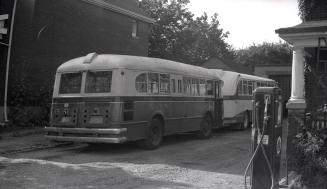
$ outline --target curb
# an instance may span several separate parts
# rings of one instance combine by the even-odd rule
[[[0,155],[9,155],[18,153],[27,152],[35,151],[40,150],[49,149],[59,147],[72,145],[75,143],[69,142],[62,142],[64,143],[48,144],[35,144],[28,146],[23,147],[15,149],[6,150],[1,152],[0,150]]]
[[[21,129],[22,130],[18,129],[15,131],[11,131],[0,133],[0,141],[2,138],[2,140],[6,138],[13,137],[22,137],[35,134],[40,134],[44,133],[44,127],[39,127],[39,128],[23,129],[25,130]]]

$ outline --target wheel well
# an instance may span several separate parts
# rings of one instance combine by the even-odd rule
[[[163,128],[164,133],[165,131],[165,123],[164,118],[161,114],[157,114],[153,116],[152,119],[157,119],[161,121]]]
[[[213,113],[211,111],[207,111],[204,115],[204,116],[208,115],[211,119],[213,122]]]

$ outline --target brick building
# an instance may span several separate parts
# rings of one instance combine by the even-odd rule
[[[15,84],[24,82],[36,92],[43,87],[52,87],[53,76],[57,67],[63,62],[76,57],[83,56],[90,52],[134,55],[147,56],[148,52],[148,41],[151,25],[155,21],[148,17],[139,7],[137,0],[0,0],[0,33],[2,30],[0,50],[0,122],[3,122],[3,116],[4,94],[8,47],[11,22],[13,22],[12,38],[9,68],[9,86],[15,86]],[[5,32],[4,28],[8,28],[8,32]],[[16,6],[13,5],[17,2]]]

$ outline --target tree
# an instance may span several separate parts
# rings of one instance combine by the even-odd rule
[[[270,43],[264,42],[263,44],[255,45],[255,44],[247,48],[236,51],[236,57],[235,62],[237,62],[241,63],[245,65],[250,65],[255,66],[253,65],[272,64],[290,64],[292,61],[292,50],[290,46],[286,43]]]
[[[326,0],[298,0],[299,15],[303,21],[318,20],[326,20],[327,18],[327,9]]]
[[[194,16],[186,7],[190,0],[142,0],[142,6],[143,10],[157,21],[152,28],[152,33],[150,39],[149,56],[173,60],[195,65],[199,64],[207,60],[211,57],[228,58],[230,59],[234,57],[232,49],[225,41],[228,36],[228,32],[224,32],[223,29],[219,28],[218,14],[214,14],[210,21],[206,13],[199,17],[194,18]]]

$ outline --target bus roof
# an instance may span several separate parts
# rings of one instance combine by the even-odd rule
[[[222,79],[224,83],[223,90],[223,95],[233,95],[236,93],[238,82],[241,79],[245,79],[255,81],[266,81],[273,82],[275,83],[276,81],[267,78],[251,75],[235,72],[230,71],[226,71],[214,69],[217,75]]]
[[[73,59],[66,62],[59,66],[56,73],[71,72],[77,72],[87,70],[107,70],[120,68],[125,69],[139,70],[146,71],[150,71],[162,73],[171,73],[191,76],[195,76],[207,78],[215,78],[220,81],[220,77],[212,70],[196,66],[181,63],[173,61],[156,58],[145,57],[137,56],[124,55],[106,54],[98,55],[95,53],[91,53],[86,56]]]

